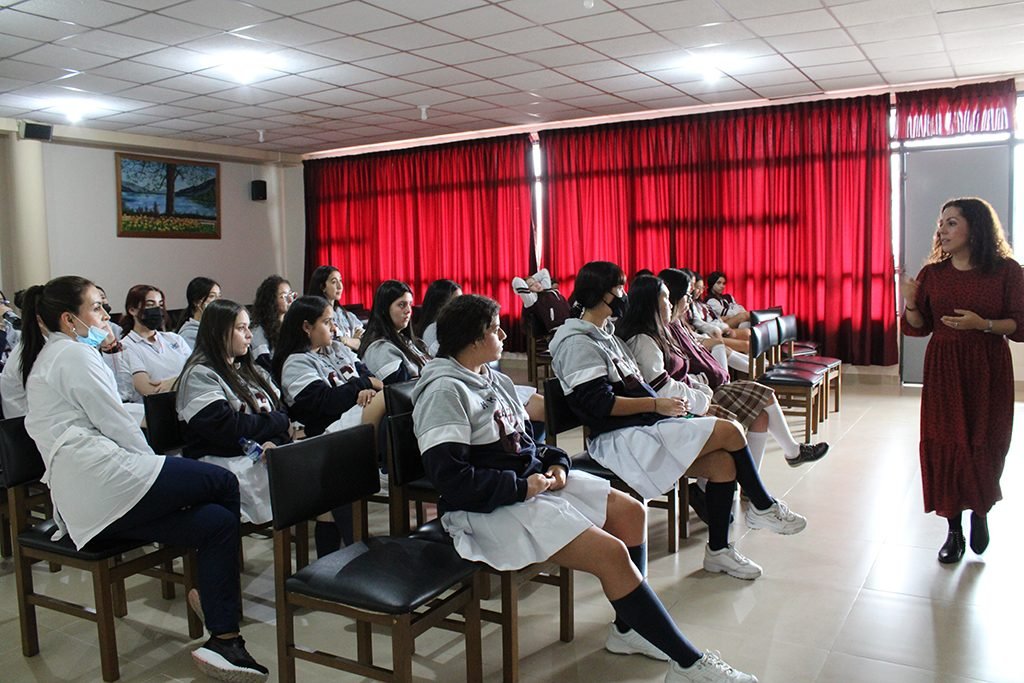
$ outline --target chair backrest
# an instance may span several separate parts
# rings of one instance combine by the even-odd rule
[[[777,318],[783,314],[783,308],[780,306],[756,310],[750,310],[750,319],[751,325],[756,325],[756,324]]]
[[[146,433],[148,442],[156,453],[163,454],[180,449],[184,446],[183,422],[179,421],[176,406],[176,392],[173,391],[149,395],[143,397],[146,425]]]
[[[780,343],[786,343],[797,340],[797,321],[795,315],[791,315],[780,316],[776,321],[779,333]]]
[[[386,415],[391,416],[411,412],[413,408],[412,396],[417,380],[413,379],[388,385],[384,387]]]
[[[267,457],[274,530],[281,530],[312,518],[345,504],[356,501],[379,492],[380,485],[375,436],[372,425],[360,425],[352,428],[306,439],[268,450]]]
[[[545,424],[549,438],[581,426],[582,422],[572,410],[565,396],[558,378],[549,378],[544,381],[545,417]]]
[[[35,443],[24,428],[24,416],[0,421],[0,481],[6,489],[39,481],[45,471],[45,465]]]
[[[411,411],[401,414],[386,417],[389,443],[392,460],[390,464],[389,479],[391,483],[397,486],[404,486],[415,480],[423,478],[426,474],[414,429]]]
[[[750,354],[751,358],[758,358],[766,354],[776,345],[778,337],[778,332],[777,327],[774,321],[770,321],[754,325],[750,328],[751,334],[749,342],[750,344]]]

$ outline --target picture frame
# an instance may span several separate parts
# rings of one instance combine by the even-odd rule
[[[221,239],[220,187],[220,163],[116,153],[118,237],[139,237]]]

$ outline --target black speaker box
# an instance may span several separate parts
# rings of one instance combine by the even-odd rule
[[[251,199],[254,201],[267,200],[267,182],[264,180],[255,180],[251,182]]]
[[[20,132],[23,139],[39,140],[44,141],[52,141],[53,125],[28,122],[23,122],[20,122]]]

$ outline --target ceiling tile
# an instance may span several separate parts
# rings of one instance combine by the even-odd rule
[[[371,4],[413,20],[419,21],[472,8],[479,4],[478,0],[445,0],[441,2],[425,2],[421,0],[366,0]]]
[[[68,36],[87,31],[89,27],[70,24],[45,17],[36,16],[12,9],[0,9],[0,33],[18,36],[22,38],[43,41],[53,41]]]
[[[494,5],[488,5],[428,20],[426,23],[434,27],[464,38],[475,39],[498,33],[512,31],[530,26],[531,22]]]
[[[872,74],[876,74],[877,71],[871,62],[864,61],[807,67],[802,70],[809,78],[817,82],[823,80],[828,80],[853,76],[859,76]]]
[[[394,53],[396,49],[352,37],[344,37],[304,46],[304,51],[332,58],[342,62],[351,62]]]
[[[407,53],[397,53],[359,61],[358,66],[392,76],[400,76],[421,71],[436,69],[443,64]]]
[[[516,57],[504,57],[463,64],[459,66],[465,70],[487,78],[494,78],[529,72],[536,69],[536,65],[532,63]]]
[[[130,19],[141,14],[139,10],[126,7],[122,5],[102,0],[76,0],[72,3],[65,0],[27,0],[18,4],[16,10],[88,27],[99,27]]]
[[[11,59],[0,60],[0,76],[34,82],[43,82],[69,76],[74,73],[66,70],[43,65],[29,63]]]
[[[734,21],[730,21],[707,27],[700,26],[663,31],[659,31],[664,37],[679,47],[688,48],[732,43],[743,40],[754,38],[754,34],[742,23]]]
[[[439,87],[455,85],[477,81],[479,77],[477,75],[452,67],[444,67],[408,75],[404,77],[407,80],[424,85]]]
[[[925,53],[942,52],[944,48],[942,39],[938,36],[926,36],[914,38],[906,38],[902,40],[873,43],[862,46],[863,52],[871,59]]]
[[[377,98],[360,102],[354,102],[349,105],[350,108],[365,111],[380,112],[400,110],[404,110],[408,108],[408,104],[387,99]]]
[[[553,2],[549,0],[509,0],[501,5],[502,7],[538,25],[589,16],[601,10],[595,2],[595,8],[588,10],[582,6],[582,2]]]
[[[917,69],[886,72],[881,75],[891,84],[901,84],[925,82],[930,81],[945,80],[953,78],[957,75],[953,67],[938,67],[940,68]]]
[[[408,24],[361,34],[362,38],[388,46],[401,46],[402,51],[409,51],[417,49],[453,43],[459,41],[458,37],[422,24]]]
[[[788,53],[789,60],[798,67],[802,67],[858,61],[865,59],[864,53],[857,47],[844,47]]]
[[[588,82],[588,84],[603,91],[611,93],[620,93],[624,91],[635,90],[640,88],[660,86],[664,83],[650,77],[642,74],[635,74],[609,78],[592,80]]]
[[[338,36],[337,32],[307,22],[285,17],[268,21],[236,30],[236,34],[291,47],[299,47],[332,39]]]
[[[0,41],[0,58],[7,57],[32,49],[41,45],[40,41],[4,35]],[[0,29],[4,28],[1,22],[0,24]]]
[[[556,70],[580,81],[587,81],[602,78],[606,78],[634,73],[634,69],[622,63],[609,60],[604,61],[570,66],[560,67]]]
[[[319,80],[315,80],[294,75],[289,75],[282,77],[268,80],[260,82],[259,87],[264,90],[294,96],[300,96],[322,91],[331,88],[332,86]]]
[[[799,70],[791,68],[787,69],[740,75],[736,75],[736,80],[740,82],[745,86],[755,90],[763,86],[773,86],[787,84],[803,83],[807,80],[806,76]]]
[[[62,87],[72,88],[86,92],[105,94],[112,93],[135,87],[135,83],[118,79],[108,78],[89,73],[80,73],[56,82]]]
[[[654,33],[645,33],[645,34],[621,38],[616,38],[588,43],[589,47],[612,58],[622,58],[653,53],[658,53],[678,49],[674,43]]]
[[[462,42],[443,46],[418,49],[412,51],[417,55],[443,63],[455,65],[503,56],[500,51],[472,42]]]
[[[289,97],[265,102],[261,106],[285,111],[296,112],[309,112],[314,110],[323,108],[323,103],[300,97]]]
[[[566,46],[521,53],[520,56],[528,61],[548,67],[559,67],[580,64],[597,61],[607,61],[604,55],[581,45],[568,45]]]
[[[770,16],[745,20],[745,25],[756,34],[763,37],[788,34],[792,33],[794,27],[799,27],[805,31],[813,31],[837,28],[840,26],[829,12],[822,9]]]
[[[937,22],[933,16],[920,16],[912,22],[900,20],[886,20],[875,23],[849,27],[846,31],[857,41],[863,44],[882,41],[898,40],[904,37],[913,37],[926,35],[939,34],[939,28]]]
[[[769,3],[762,0],[718,0],[719,4],[736,19],[746,19],[817,9],[821,7],[819,0],[773,0]]]
[[[740,60],[727,66],[722,67],[723,71],[729,74],[736,75],[755,73],[778,70],[790,67],[790,62],[780,55],[770,55],[766,56],[754,57]]]
[[[380,97],[390,97],[396,95],[403,95],[424,90],[422,85],[395,78],[390,78],[351,85],[350,89],[363,92]]]
[[[928,0],[901,0],[895,3],[888,0],[869,0],[832,7],[831,12],[846,27],[876,23],[879,17],[884,17],[888,20],[904,20],[913,21],[915,16],[932,15],[932,7]]]
[[[753,91],[758,95],[765,98],[774,99],[787,98],[817,94],[821,93],[822,89],[814,83],[807,81],[803,83],[782,84],[758,87]]]
[[[160,87],[173,89],[182,91],[193,95],[204,94],[220,91],[230,88],[232,84],[228,83],[223,80],[211,78],[195,74],[186,74],[160,81],[156,84]]]
[[[94,68],[115,60],[108,56],[67,47],[63,47],[53,44],[45,44],[18,55],[18,60],[22,61],[65,69],[82,70]]]
[[[178,90],[163,88],[156,86],[144,85],[125,90],[118,93],[121,96],[153,103],[168,103],[189,98],[189,94]]]
[[[338,65],[305,72],[304,76],[338,86],[346,86],[357,83],[380,79],[380,74],[351,64]]]
[[[479,97],[506,93],[514,91],[514,89],[504,84],[489,80],[483,80],[468,83],[446,86],[446,89],[468,97]]]
[[[480,42],[487,46],[513,54],[520,52],[526,47],[538,50],[568,45],[571,41],[563,36],[542,27],[532,27],[515,31],[493,35],[480,39]]]
[[[686,27],[695,27],[720,22],[729,22],[734,18],[718,4],[712,0],[677,0],[679,1],[655,5],[649,5],[628,10],[627,14],[653,30],[661,31]]]
[[[130,60],[122,60],[89,71],[94,74],[129,81],[140,84],[148,83],[165,79],[176,75],[180,72],[173,70],[141,63]]]
[[[110,31],[129,36],[169,44],[176,44],[205,37],[217,33],[216,29],[200,26],[175,19],[155,14],[147,14],[109,27]]]
[[[645,102],[645,106],[650,109],[667,109],[689,107],[701,104],[699,100],[693,97],[680,93],[672,97],[661,99],[656,99]]]
[[[541,96],[550,99],[562,100],[588,96],[602,93],[601,91],[584,83],[573,83],[545,88],[532,89],[532,91]]]
[[[374,98],[372,95],[352,90],[342,87],[338,87],[317,93],[309,94],[305,99],[325,104],[336,105],[347,105],[352,103],[363,102]],[[274,102],[269,102],[266,106],[273,106]]]
[[[780,52],[801,51],[848,46],[853,45],[853,41],[844,29],[827,29],[825,30],[787,34],[769,37],[765,39],[770,45]]]
[[[910,69],[944,67],[950,65],[950,58],[944,53],[937,54],[915,55],[908,55],[897,57],[889,57],[870,60],[879,71],[903,70]]]
[[[62,39],[56,43],[58,46],[80,49],[112,57],[127,58],[164,48],[164,44],[138,39],[102,30],[93,30]]]
[[[999,28],[1010,25],[1017,25],[1024,24],[1024,3],[1015,2],[1011,4],[997,5],[940,13],[937,17],[939,27],[944,31],[948,32],[989,28]]]
[[[346,34],[352,35],[409,23],[408,19],[358,0],[352,1],[297,15],[301,20]]]
[[[228,31],[275,19],[278,15],[237,0],[191,0],[163,9],[160,14],[204,26],[212,27]]]
[[[578,19],[553,23],[549,28],[578,42],[586,42],[620,38],[627,36],[649,33],[651,29],[622,13],[609,12]]]
[[[863,75],[859,76],[852,76],[843,78],[816,80],[818,84],[826,93],[830,92],[860,88],[871,87],[878,87],[880,84],[878,75]]]
[[[446,91],[441,89],[428,89],[413,93],[401,95],[397,95],[392,98],[397,101],[406,103],[412,106],[417,107],[423,105],[433,105],[455,100],[460,99],[461,96]]]
[[[667,85],[660,85],[653,87],[643,88],[618,92],[616,94],[625,99],[642,104],[650,100],[681,96],[683,95],[679,90]]]
[[[266,91],[259,88],[247,86],[243,86],[218,92],[215,97],[237,103],[254,105],[280,98],[280,94]]]
[[[540,70],[527,73],[503,77],[497,79],[498,81],[515,88],[527,90],[558,86],[573,83],[571,79],[557,72],[549,70]]]

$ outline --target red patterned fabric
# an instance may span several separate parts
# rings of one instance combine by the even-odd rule
[[[531,198],[527,159],[531,147],[527,136],[522,135],[401,151],[304,162],[307,225],[306,278],[317,265],[330,264],[340,268],[345,284],[344,302],[360,302],[369,309],[376,286],[385,279],[394,278],[409,284],[418,303],[432,280],[446,278],[457,281],[466,292],[487,295],[502,304],[502,325],[510,337],[507,347],[517,348],[522,304],[509,285],[513,277],[530,273]]]
[[[958,330],[941,323],[940,317],[954,314],[954,309],[967,309],[986,319],[1015,318],[1018,327],[1013,339],[1024,340],[1024,276],[1018,263],[1007,259],[993,273],[955,270],[950,259],[921,269],[916,305],[924,318],[924,325],[916,330],[904,320],[903,331],[910,336],[932,335],[926,348],[921,409],[921,432],[920,453],[925,512],[934,511],[947,518],[967,509],[985,514],[1002,496],[999,482],[1011,439],[1014,408],[1014,383],[1011,356],[1005,336],[974,330]]]
[[[952,88],[933,89],[898,93],[896,101],[898,124],[898,138],[902,140],[969,134],[1003,132],[1012,130],[1017,95],[1014,78],[1004,81],[965,85]]]
[[[540,133],[546,179],[544,263],[568,293],[577,270],[589,260],[609,260],[620,264],[629,276],[643,267],[656,272],[667,266],[689,267],[704,273],[722,269],[729,277],[729,289],[749,310],[778,305],[803,323],[802,335],[815,337],[825,354],[858,364],[893,364],[897,362],[894,272],[891,244],[888,98],[883,96],[817,102]]]

